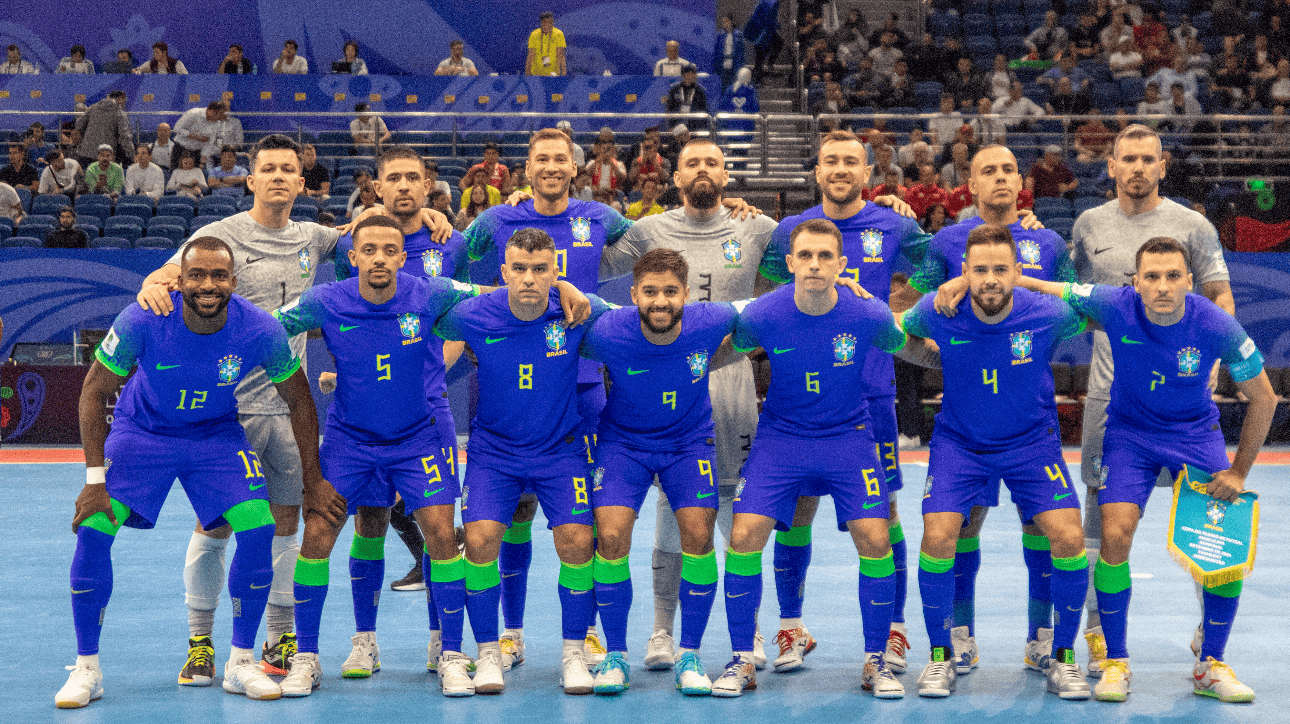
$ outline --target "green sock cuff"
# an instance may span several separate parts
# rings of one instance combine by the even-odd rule
[[[946,573],[953,569],[955,559],[953,557],[946,559],[937,558],[920,551],[919,558],[919,569],[931,573]]]
[[[1077,571],[1087,569],[1088,564],[1086,551],[1081,551],[1078,555],[1069,557],[1052,557],[1052,563],[1055,569],[1066,571]]]
[[[385,537],[367,538],[355,534],[351,546],[350,557],[357,559],[371,561],[384,560],[384,551]]]
[[[889,551],[883,558],[871,558],[863,556],[859,556],[859,571],[861,576],[872,578],[883,578],[889,576],[894,575],[895,571],[894,560],[893,554]]]
[[[80,524],[101,532],[110,536],[115,536],[119,530],[129,517],[131,512],[129,508],[115,499],[110,499],[111,508],[118,523],[114,525],[105,512],[95,513]]]
[[[265,500],[250,500],[237,504],[225,512],[223,516],[235,533],[275,524],[270,508],[269,502]]]
[[[301,585],[312,586],[327,586],[329,582],[329,559],[310,559],[298,555],[294,573],[294,582]]]
[[[811,544],[812,540],[812,526],[808,524],[803,526],[794,526],[788,531],[777,531],[775,535],[776,542],[786,546],[797,547],[803,547]]]
[[[701,555],[694,555],[682,553],[682,579],[692,584],[699,585],[710,585],[716,583],[718,576],[718,568],[715,556],[715,550]]]
[[[896,524],[889,527],[889,540],[892,545],[904,541],[905,537],[901,523],[897,522]]]
[[[727,548],[725,563],[726,572],[743,576],[753,576],[760,575],[762,570],[762,550],[745,553],[741,553]]]
[[[980,546],[980,541],[979,537],[973,537],[969,538],[959,538],[956,543],[956,552],[959,553],[978,551]]]
[[[512,522],[510,526],[504,533],[502,539],[503,543],[516,544],[521,544],[531,542],[532,536],[532,521],[525,522]]]
[[[560,562],[559,585],[574,591],[585,591],[593,589],[594,581],[593,559],[581,564],[572,564]]]
[[[1204,592],[1226,598],[1236,598],[1241,594],[1243,586],[1243,580],[1238,580],[1229,583],[1214,587],[1204,587]]]
[[[432,583],[448,583],[461,580],[466,577],[466,569],[464,559],[459,553],[451,559],[445,560],[431,560],[430,579]]]
[[[607,584],[615,584],[630,580],[630,572],[628,564],[629,556],[626,555],[618,559],[612,560],[606,559],[598,552],[594,555],[593,576],[594,583]]]
[[[464,572],[465,584],[468,591],[481,591],[500,585],[500,577],[497,559],[487,563],[477,564],[468,560],[464,560]],[[432,577],[434,567],[432,561]]]
[[[1131,587],[1130,571],[1128,561],[1118,565],[1112,565],[1099,557],[1094,570],[1094,585],[1096,590],[1106,593],[1119,593]]]
[[[1050,541],[1046,536],[1040,535],[1032,535],[1023,533],[1023,547],[1028,550],[1045,551],[1051,550]]]

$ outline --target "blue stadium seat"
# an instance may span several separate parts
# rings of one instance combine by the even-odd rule
[[[132,217],[138,219],[141,224],[148,219],[152,218],[154,209],[150,201],[147,207],[137,202],[126,202],[122,201],[117,204],[114,214],[112,218]]]
[[[134,241],[134,248],[173,249],[178,247],[180,242],[164,236],[145,236]]]
[[[293,218],[299,217],[304,220],[309,221],[316,221],[318,216],[319,210],[318,206],[313,206],[306,204],[301,204],[298,198],[289,215]]]
[[[1008,59],[1014,59],[1023,57],[1026,53],[1024,45],[1024,36],[1019,34],[999,37],[998,42],[999,52],[1003,53]],[[1021,74],[1018,72],[1018,78],[1021,79]]]
[[[1136,104],[1143,99],[1145,92],[1145,82],[1143,78],[1139,77],[1125,77],[1117,80],[1121,102],[1126,104],[1130,104],[1136,108]]]
[[[159,215],[151,219],[146,222],[146,228],[150,229],[156,226],[162,225],[175,226],[185,229],[188,227],[188,220],[182,216],[167,214],[161,216],[159,209]],[[171,211],[169,208],[164,211]]]
[[[321,208],[321,202],[317,199],[313,197],[301,195],[296,198],[294,202],[294,207],[307,206],[311,206],[315,208]]]
[[[62,194],[41,194],[33,199],[31,206],[31,214],[50,215],[56,218],[60,209],[66,206],[72,205],[72,201],[70,197]]]
[[[1073,218],[1067,217],[1056,217],[1043,220],[1045,227],[1057,233],[1067,240],[1070,237],[1074,222]]]
[[[236,202],[232,199],[217,197],[204,197],[197,210],[196,215],[205,216],[216,216],[221,218],[235,214],[237,210]]]
[[[1114,109],[1120,106],[1120,90],[1118,85],[1106,83],[1095,83],[1090,94],[1092,106],[1103,111],[1105,113],[1113,112]]]
[[[1019,14],[1023,12],[1022,0],[991,0],[991,7],[997,19],[1000,15]]]
[[[133,248],[129,240],[121,237],[99,237],[97,238],[92,236],[89,241],[89,248],[111,248],[122,249]]]
[[[1060,216],[1064,215],[1069,216],[1072,210],[1071,202],[1063,197],[1041,197],[1034,200],[1034,209],[1036,214],[1041,216],[1045,214]]]
[[[94,214],[86,213],[78,213],[76,223],[77,225],[84,224],[93,225],[101,228],[104,218]]]
[[[85,232],[87,236],[91,239],[99,237],[101,233],[100,227],[94,224],[78,223],[74,226],[77,229]]]
[[[16,226],[20,230],[26,225],[32,224],[39,225],[48,225],[53,226],[57,225],[57,217],[49,214],[39,214],[33,213],[24,217]]]
[[[1073,216],[1076,218],[1085,211],[1095,208],[1105,203],[1106,199],[1096,196],[1087,196],[1089,197],[1077,198],[1073,205]],[[1080,189],[1087,185],[1082,178]]]
[[[342,155],[348,153],[349,148],[353,146],[353,137],[348,131],[323,131],[318,134],[317,150],[319,155],[326,156]]]
[[[0,224],[0,240],[6,239],[13,235],[13,226]]]
[[[189,229],[194,233],[203,227],[221,220],[226,217],[222,215],[200,215],[195,217],[189,224]]]
[[[105,236],[118,236],[128,239],[132,241],[138,239],[142,234],[143,227],[141,222],[134,217],[126,217],[116,216],[108,219],[105,224],[103,232]],[[133,223],[129,220],[134,219]]]
[[[993,35],[994,31],[994,21],[990,16],[980,13],[969,13],[962,16],[962,25],[964,36],[985,35]]]
[[[935,13],[927,17],[927,31],[938,37],[958,36],[961,31],[961,25],[959,16],[953,16],[941,13]]]
[[[110,196],[102,194],[85,193],[76,197],[74,205],[78,212],[87,211],[87,207],[94,206],[106,206],[110,209],[112,205],[112,200]],[[133,198],[124,196],[121,199],[129,198]]]
[[[148,237],[165,237],[174,242],[176,246],[184,242],[188,238],[186,228],[182,226],[161,224],[157,224],[148,226],[147,233]]]
[[[178,217],[184,219],[184,226],[195,214],[195,205],[192,200],[185,196],[174,196],[172,197],[164,197],[159,201],[156,211],[156,216],[165,216]]]
[[[110,204],[100,204],[96,202],[89,202],[82,204],[78,198],[75,207],[79,217],[90,216],[98,217],[100,220],[111,216],[113,212]]]
[[[346,194],[333,196],[324,204],[324,210],[328,211],[338,218],[342,217],[347,212],[348,196],[348,191]]]
[[[964,46],[968,53],[974,56],[983,56],[987,55],[991,57],[991,64],[993,61],[993,56],[997,50],[997,44],[993,35],[970,35],[965,40]],[[985,65],[986,69],[991,65]]]
[[[995,35],[999,38],[1022,36],[1026,35],[1026,19],[1024,15],[1018,14],[1000,14],[996,13],[994,23]]]
[[[254,196],[244,196],[236,199],[236,209],[239,211],[248,211],[254,204]]]
[[[43,237],[39,238],[28,236],[13,236],[0,241],[0,246],[8,248],[29,247],[43,247]]]
[[[20,186],[15,188],[15,190],[19,197],[24,213],[29,213],[31,209],[32,194],[29,188]]]

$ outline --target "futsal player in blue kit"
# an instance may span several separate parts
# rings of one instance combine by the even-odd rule
[[[688,264],[680,252],[659,248],[645,253],[634,265],[631,295],[635,306],[611,310],[598,319],[582,341],[581,354],[606,365],[608,398],[601,415],[590,496],[599,535],[593,568],[596,598],[609,652],[596,671],[595,693],[623,692],[629,685],[626,636],[633,591],[628,562],[634,521],[656,474],[678,520],[682,548],[681,655],[674,666],[677,689],[688,696],[711,694],[711,683],[698,655],[716,591],[717,569],[713,540],[718,500],[714,428],[708,381],[710,371],[736,359],[727,341],[737,317],[736,304],[707,302],[689,304]]]
[[[1014,288],[1022,272],[1014,238],[1006,225],[983,224],[970,231],[961,273],[971,292],[958,303],[957,314],[951,318],[938,314],[934,295],[927,295],[901,317],[907,334],[936,342],[945,381],[943,403],[930,444],[928,475],[923,497],[924,532],[920,551],[919,586],[931,648],[930,659],[917,683],[920,697],[947,697],[956,689],[957,670],[952,645],[955,552],[961,526],[974,506],[997,504],[1000,477],[1006,484],[1024,519],[1033,519],[1052,544],[1052,592],[1056,612],[1052,656],[1047,667],[1047,689],[1065,699],[1088,699],[1089,687],[1071,649],[1079,628],[1088,574],[1078,497],[1062,457],[1060,430],[1052,400],[1053,386],[1050,360],[1055,344],[1084,330],[1083,317],[1062,301]]]
[[[98,658],[100,631],[112,589],[111,547],[121,526],[151,529],[177,476],[205,529],[230,524],[238,541],[228,580],[234,610],[232,650],[224,671],[223,689],[255,699],[278,699],[282,691],[256,663],[253,648],[268,598],[271,579],[274,525],[258,458],[237,419],[236,384],[255,368],[261,366],[289,407],[292,431],[301,453],[307,504],[323,507],[317,493],[323,482],[318,464],[316,411],[298,358],[292,354],[282,325],[234,292],[233,255],[226,243],[209,236],[190,241],[181,258],[179,289],[169,300],[183,314],[158,317],[133,304],[119,315],[97,352],[81,391],[80,422],[87,466],[87,481],[77,500],[73,527],[78,541],[71,568],[72,609],[78,642],[77,664],[54,700],[59,708],[81,708],[104,694]],[[110,432],[104,413],[106,398],[134,368],[135,372],[119,395]]]
[[[734,655],[712,687],[713,696],[734,697],[757,687],[752,652],[755,620],[762,592],[761,555],[772,530],[789,530],[799,496],[809,483],[823,484],[834,499],[839,530],[849,531],[860,557],[859,595],[865,643],[862,687],[880,698],[903,698],[903,687],[883,662],[895,595],[894,565],[888,531],[889,493],[871,434],[862,361],[870,344],[890,353],[903,349],[907,336],[894,325],[890,310],[883,302],[838,293],[834,285],[847,263],[840,231],[827,219],[813,219],[798,226],[791,236],[787,265],[795,282],[759,298],[741,312],[733,338],[735,352],[765,348],[773,374],[756,436],[735,500],[732,533],[725,566],[726,611]]]
[[[1127,617],[1132,588],[1128,559],[1136,528],[1154,487],[1158,469],[1166,466],[1175,477],[1186,463],[1213,475],[1207,493],[1222,502],[1236,500],[1270,428],[1277,401],[1256,346],[1233,317],[1201,295],[1194,294],[1189,254],[1176,239],[1156,236],[1138,248],[1133,287],[1025,281],[1026,286],[1060,296],[1107,331],[1116,371],[1112,384],[1103,453],[1106,482],[1099,495],[1103,541],[1093,578],[1108,652],[1101,680],[1094,688],[1094,696],[1101,701],[1124,701],[1130,692],[1132,678],[1127,649]],[[1254,691],[1240,682],[1223,658],[1241,593],[1243,580],[1203,590],[1203,641],[1193,669],[1194,692],[1229,702],[1253,702]],[[1217,360],[1228,366],[1233,379],[1249,400],[1235,457],[1229,464],[1218,420],[1219,414],[1208,387],[1208,372]]]
[[[1014,154],[1005,146],[993,145],[980,149],[972,158],[968,183],[979,214],[941,230],[932,239],[925,258],[909,283],[918,291],[929,293],[952,281],[939,300],[952,317],[954,307],[968,290],[961,274],[969,233],[983,224],[1006,225],[1017,246],[1022,273],[1029,277],[1051,281],[1078,281],[1065,241],[1055,232],[1038,226],[1034,216],[1022,217],[1015,204],[1024,183]],[[969,674],[980,660],[975,635],[975,586],[981,563],[979,537],[989,506],[980,504],[973,507],[960,532],[954,564],[954,625],[951,636],[958,674]],[[1027,669],[1044,673],[1052,652],[1052,609],[1051,582],[1052,570],[1050,544],[1033,520],[1022,519],[1023,558],[1028,572],[1028,629],[1022,662]],[[1055,402],[1051,394],[1043,402],[1055,412]]]
[[[503,537],[522,493],[529,488],[535,493],[551,528],[561,566],[559,578],[563,646],[562,681],[566,694],[591,694],[594,684],[584,651],[586,627],[593,614],[592,515],[590,496],[590,450],[578,433],[581,423],[577,405],[578,351],[587,327],[565,327],[554,287],[559,274],[555,242],[540,229],[520,229],[506,241],[502,277],[508,287],[459,304],[440,320],[434,331],[446,340],[465,341],[477,357],[481,399],[471,427],[470,458],[460,499],[466,540],[465,584],[467,592],[466,606],[481,658],[499,653],[498,610],[501,593],[498,557]],[[611,307],[591,294],[591,322]]]
[[[834,131],[822,138],[815,178],[823,196],[823,203],[780,222],[771,240],[778,254],[787,254],[791,232],[802,222],[812,219],[828,219],[840,230],[849,266],[841,272],[886,303],[890,295],[891,276],[902,256],[917,267],[932,236],[923,232],[916,219],[908,218],[887,207],[865,201],[861,194],[870,178],[866,153],[860,138],[847,131]],[[892,354],[870,346],[862,363],[867,386],[863,394],[867,402],[872,435],[877,445],[891,500],[889,531],[895,569],[896,590],[892,627],[883,660],[893,672],[903,673],[906,669],[904,607],[907,587],[905,539],[896,508],[896,493],[903,488],[899,459],[895,401],[895,374]],[[779,655],[774,664],[775,671],[790,671],[799,668],[806,653],[814,648],[815,642],[801,622],[805,578],[811,555],[811,526],[822,490],[808,485],[789,531],[776,532],[774,550],[775,585],[780,609]]]

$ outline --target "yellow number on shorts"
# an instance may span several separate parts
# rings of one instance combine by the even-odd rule
[[[388,354],[381,355],[381,354],[376,355],[377,369],[384,372],[384,374],[375,379],[380,380],[391,380],[391,369],[388,363],[383,364],[383,360],[389,359],[390,355]]]
[[[245,478],[263,478],[260,462],[258,460],[258,455],[253,451],[249,451],[249,457],[246,451],[238,451],[237,455],[241,458],[246,470]]]
[[[519,378],[518,385],[519,389],[524,389],[533,390],[533,364],[519,364]]]
[[[583,435],[584,443],[584,448],[585,448],[589,465],[594,463],[593,451],[597,442],[597,436],[595,435],[590,436]]]
[[[662,392],[663,403],[664,407],[670,405],[672,410],[676,409],[676,391]]]
[[[885,442],[881,444],[887,447],[887,452],[879,455],[880,459],[885,459],[890,461],[890,465],[884,467],[885,470],[895,470],[898,468],[897,445],[895,442]]]
[[[431,476],[427,481],[427,485],[439,482],[442,480],[438,464],[432,465],[430,463],[435,460],[435,456],[430,456],[421,458],[422,465],[424,470],[427,475]]]
[[[572,477],[575,495],[575,504],[588,504],[588,499],[586,485],[586,478],[582,477]]]
[[[1069,486],[1060,465],[1052,465],[1050,466],[1045,466],[1045,470],[1050,480],[1060,480],[1064,489],[1069,487]]]
[[[819,394],[820,392],[820,384],[818,379],[815,378],[821,373],[817,372],[806,372],[806,387],[807,391]]]
[[[207,397],[208,391],[202,390],[196,390],[192,391],[192,398],[188,399],[188,390],[181,390],[181,399],[176,409],[184,410],[186,402],[189,406],[186,408],[190,410],[200,409],[203,405]]]
[[[992,386],[994,394],[998,394],[997,369],[988,371],[989,375],[984,368],[982,369],[983,385]]]
[[[712,464],[710,460],[700,459],[696,462],[698,463],[699,472],[701,477],[708,477],[710,487],[716,486],[715,485],[712,473]]]
[[[455,462],[456,452],[454,448],[450,447],[445,449],[441,447],[441,451],[450,467],[450,473],[454,478],[456,477]]]
[[[862,469],[862,475],[865,485],[867,496],[879,496],[881,493],[880,484],[880,480],[871,476],[875,471],[875,469]]]

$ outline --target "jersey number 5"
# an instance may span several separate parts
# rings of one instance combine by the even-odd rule
[[[387,354],[382,355],[378,354],[376,357],[376,366],[379,371],[383,371],[384,374],[375,378],[378,380],[391,380],[391,371],[390,364],[383,361],[388,359],[391,355]]]

